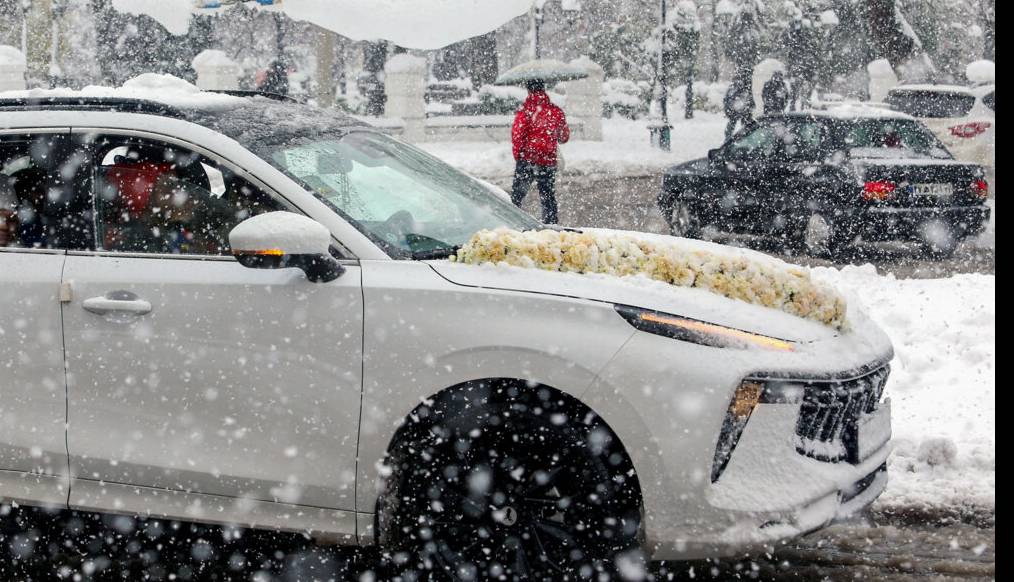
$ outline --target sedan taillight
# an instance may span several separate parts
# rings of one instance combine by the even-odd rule
[[[982,134],[991,127],[991,123],[987,122],[971,122],[949,127],[949,132],[954,136],[960,138],[972,138]]]
[[[984,199],[988,198],[989,192],[989,187],[987,182],[983,179],[979,178],[980,179],[975,179],[972,183],[972,193],[976,196],[980,198]]]
[[[880,180],[882,181],[867,181],[864,185],[862,196],[864,200],[872,201],[874,200],[881,201],[890,199],[898,186],[893,182]]]

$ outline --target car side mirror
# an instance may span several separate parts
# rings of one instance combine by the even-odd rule
[[[708,159],[713,162],[717,162],[723,160],[723,150],[720,148],[716,148],[708,151]]]
[[[291,212],[277,211],[258,215],[245,220],[230,231],[229,240],[233,254],[244,267],[261,269],[300,268],[311,282],[329,282],[339,277],[345,270],[329,252],[331,233],[322,225],[308,217]]]

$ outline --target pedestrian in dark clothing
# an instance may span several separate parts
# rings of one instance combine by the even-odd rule
[[[775,71],[770,80],[765,83],[762,92],[763,111],[765,115],[783,113],[786,109],[788,103],[789,91],[781,71]]]
[[[724,99],[724,106],[725,114],[728,119],[725,135],[726,141],[730,141],[736,130],[738,123],[745,127],[752,123],[752,114],[755,104],[752,93],[751,83],[748,77],[741,75],[731,83]]]
[[[814,84],[818,59],[821,49],[817,35],[811,22],[798,17],[790,25],[785,33],[783,44],[786,48],[786,52],[790,90],[789,107],[792,111],[809,108],[809,100]]]
[[[280,60],[275,60],[269,65],[263,82],[260,89],[266,92],[286,96],[289,94],[289,88],[288,73],[284,63]]]
[[[537,183],[542,209],[542,219],[545,224],[557,224],[558,214],[555,187],[558,159],[558,144],[567,142],[571,136],[564,112],[550,101],[542,81],[530,81],[527,86],[528,96],[521,108],[517,111],[512,129],[512,147],[516,166],[511,197],[514,204],[520,207],[533,181]]]

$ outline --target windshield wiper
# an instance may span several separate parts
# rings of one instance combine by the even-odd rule
[[[445,246],[411,252],[411,256],[413,260],[425,260],[446,259],[457,252],[462,247],[459,245],[455,245],[451,246]]]

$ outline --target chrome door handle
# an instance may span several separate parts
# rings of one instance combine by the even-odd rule
[[[95,314],[104,315],[111,313],[126,313],[136,315],[143,315],[151,312],[152,308],[151,303],[145,300],[137,298],[134,294],[127,292],[115,292],[104,296],[94,297],[86,299],[81,303],[84,309]]]

